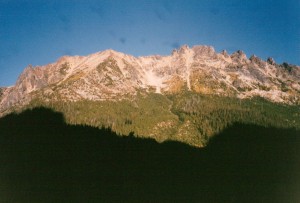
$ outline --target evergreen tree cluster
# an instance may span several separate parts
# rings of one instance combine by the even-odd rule
[[[184,142],[194,146],[205,146],[210,138],[223,130],[227,127],[235,123],[253,124],[267,127],[290,128],[300,129],[300,110],[298,106],[294,106],[278,104],[267,101],[261,98],[241,99],[230,97],[222,97],[214,95],[204,95],[186,91],[178,94],[164,95],[154,93],[140,94],[134,97],[116,101],[99,101],[83,100],[75,102],[65,102],[59,101],[53,102],[47,102],[37,99],[32,101],[30,105],[31,109],[38,106],[48,107],[64,114],[66,122],[70,124],[74,124],[87,125],[100,128],[109,128],[120,135],[127,135],[133,132],[134,135],[140,137],[150,137],[155,139],[160,142],[167,140],[172,140]]]

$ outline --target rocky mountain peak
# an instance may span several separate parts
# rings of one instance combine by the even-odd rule
[[[179,48],[178,53],[180,54],[184,54],[190,49],[188,45],[183,45]]]
[[[35,68],[31,65],[28,65],[21,74],[18,78],[16,84],[20,84],[22,81],[28,77],[30,77],[30,74],[31,76],[34,69]]]
[[[261,59],[255,55],[251,55],[251,57],[249,59],[251,62],[261,66],[263,66],[263,65],[265,62]]]
[[[246,63],[248,59],[246,55],[242,50],[239,50],[231,54],[231,56],[230,56],[234,61],[244,63],[245,61]]]
[[[189,52],[193,52],[195,56],[199,58],[208,57],[215,57],[216,55],[216,53],[213,47],[212,46],[202,45],[197,45],[190,48],[188,45],[184,45],[178,49],[173,50],[172,55],[184,55],[188,53]]]
[[[67,62],[73,57],[69,56],[64,56],[60,57],[57,61],[58,64],[62,64]]]
[[[276,64],[275,60],[271,57],[268,57],[267,62],[268,63],[271,65],[275,65]]]
[[[195,53],[197,55],[203,56],[212,57],[216,55],[216,53],[213,47],[211,46],[200,45],[192,47],[192,49]]]
[[[185,54],[187,51],[188,50],[190,49],[188,45],[182,45],[181,47],[174,49],[173,50],[171,54],[172,56],[176,56]]]
[[[120,55],[125,55],[123,53],[115,51],[116,50],[111,49],[107,49],[107,50],[100,52],[98,52],[98,54],[105,55],[109,55],[110,57]]]
[[[230,56],[227,52],[226,50],[222,50],[221,52],[221,56],[222,54],[225,58],[229,58]]]

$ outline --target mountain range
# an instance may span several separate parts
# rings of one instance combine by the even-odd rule
[[[209,138],[234,122],[250,123],[259,125],[289,128],[300,128],[300,67],[286,63],[278,64],[271,57],[265,61],[254,55],[249,58],[240,50],[229,55],[225,50],[218,54],[212,46],[197,46],[189,47],[185,45],[166,56],[159,55],[136,57],[112,50],[108,50],[85,56],[64,56],[54,63],[42,66],[28,66],[19,77],[14,86],[0,88],[0,117],[12,113],[39,106],[45,106],[64,113],[65,119],[68,123],[110,128],[119,134],[126,135],[132,133],[139,137],[150,137],[158,141],[175,140],[199,147],[205,146]]]

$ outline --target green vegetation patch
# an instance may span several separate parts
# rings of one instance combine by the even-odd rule
[[[150,137],[160,142],[167,140],[174,140],[183,142],[193,146],[201,147],[206,145],[210,137],[220,132],[229,126],[235,123],[253,124],[266,127],[291,128],[300,129],[300,110],[299,106],[292,106],[272,103],[261,98],[245,99],[243,100],[231,97],[222,97],[214,95],[205,95],[193,93],[187,91],[178,94],[174,94],[166,96],[161,94],[152,93],[144,94],[139,93],[138,95],[125,98],[121,100],[107,101],[95,101],[85,100],[74,102],[46,102],[40,99],[33,100],[30,105],[31,108],[39,106],[49,107],[64,114],[67,123],[74,124],[87,125],[102,128],[110,128],[120,135],[128,135],[133,132],[136,137]]]

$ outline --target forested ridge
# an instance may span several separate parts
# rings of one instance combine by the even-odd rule
[[[276,104],[259,97],[248,99],[240,99],[232,97],[198,94],[186,91],[184,91],[179,94],[175,94],[165,95],[153,93],[140,93],[136,96],[129,97],[121,100],[113,100],[99,101],[83,100],[75,102],[71,102],[55,101],[51,100],[47,102],[41,99],[34,99],[27,108],[33,108],[42,106],[50,108],[58,112],[62,112],[67,123],[74,124],[87,125],[100,128],[104,127],[109,128],[120,135],[127,135],[132,132],[135,136],[153,138],[159,142],[170,140],[180,141],[193,146],[201,147],[206,146],[209,138],[220,132],[229,126],[236,122],[247,124],[253,124],[267,127],[290,128],[300,129],[300,106],[292,105]]]
[[[207,146],[203,148],[196,148],[177,142],[166,142],[159,144],[151,139],[137,139],[131,136],[119,136],[107,129],[102,129],[80,125],[71,125],[66,123],[63,114],[44,108],[37,108],[17,114],[12,114],[0,119],[0,202],[140,202],[298,202],[300,195],[299,191],[300,183],[300,147],[299,129],[264,127],[251,124],[241,124],[235,123],[223,130],[212,138]]]

